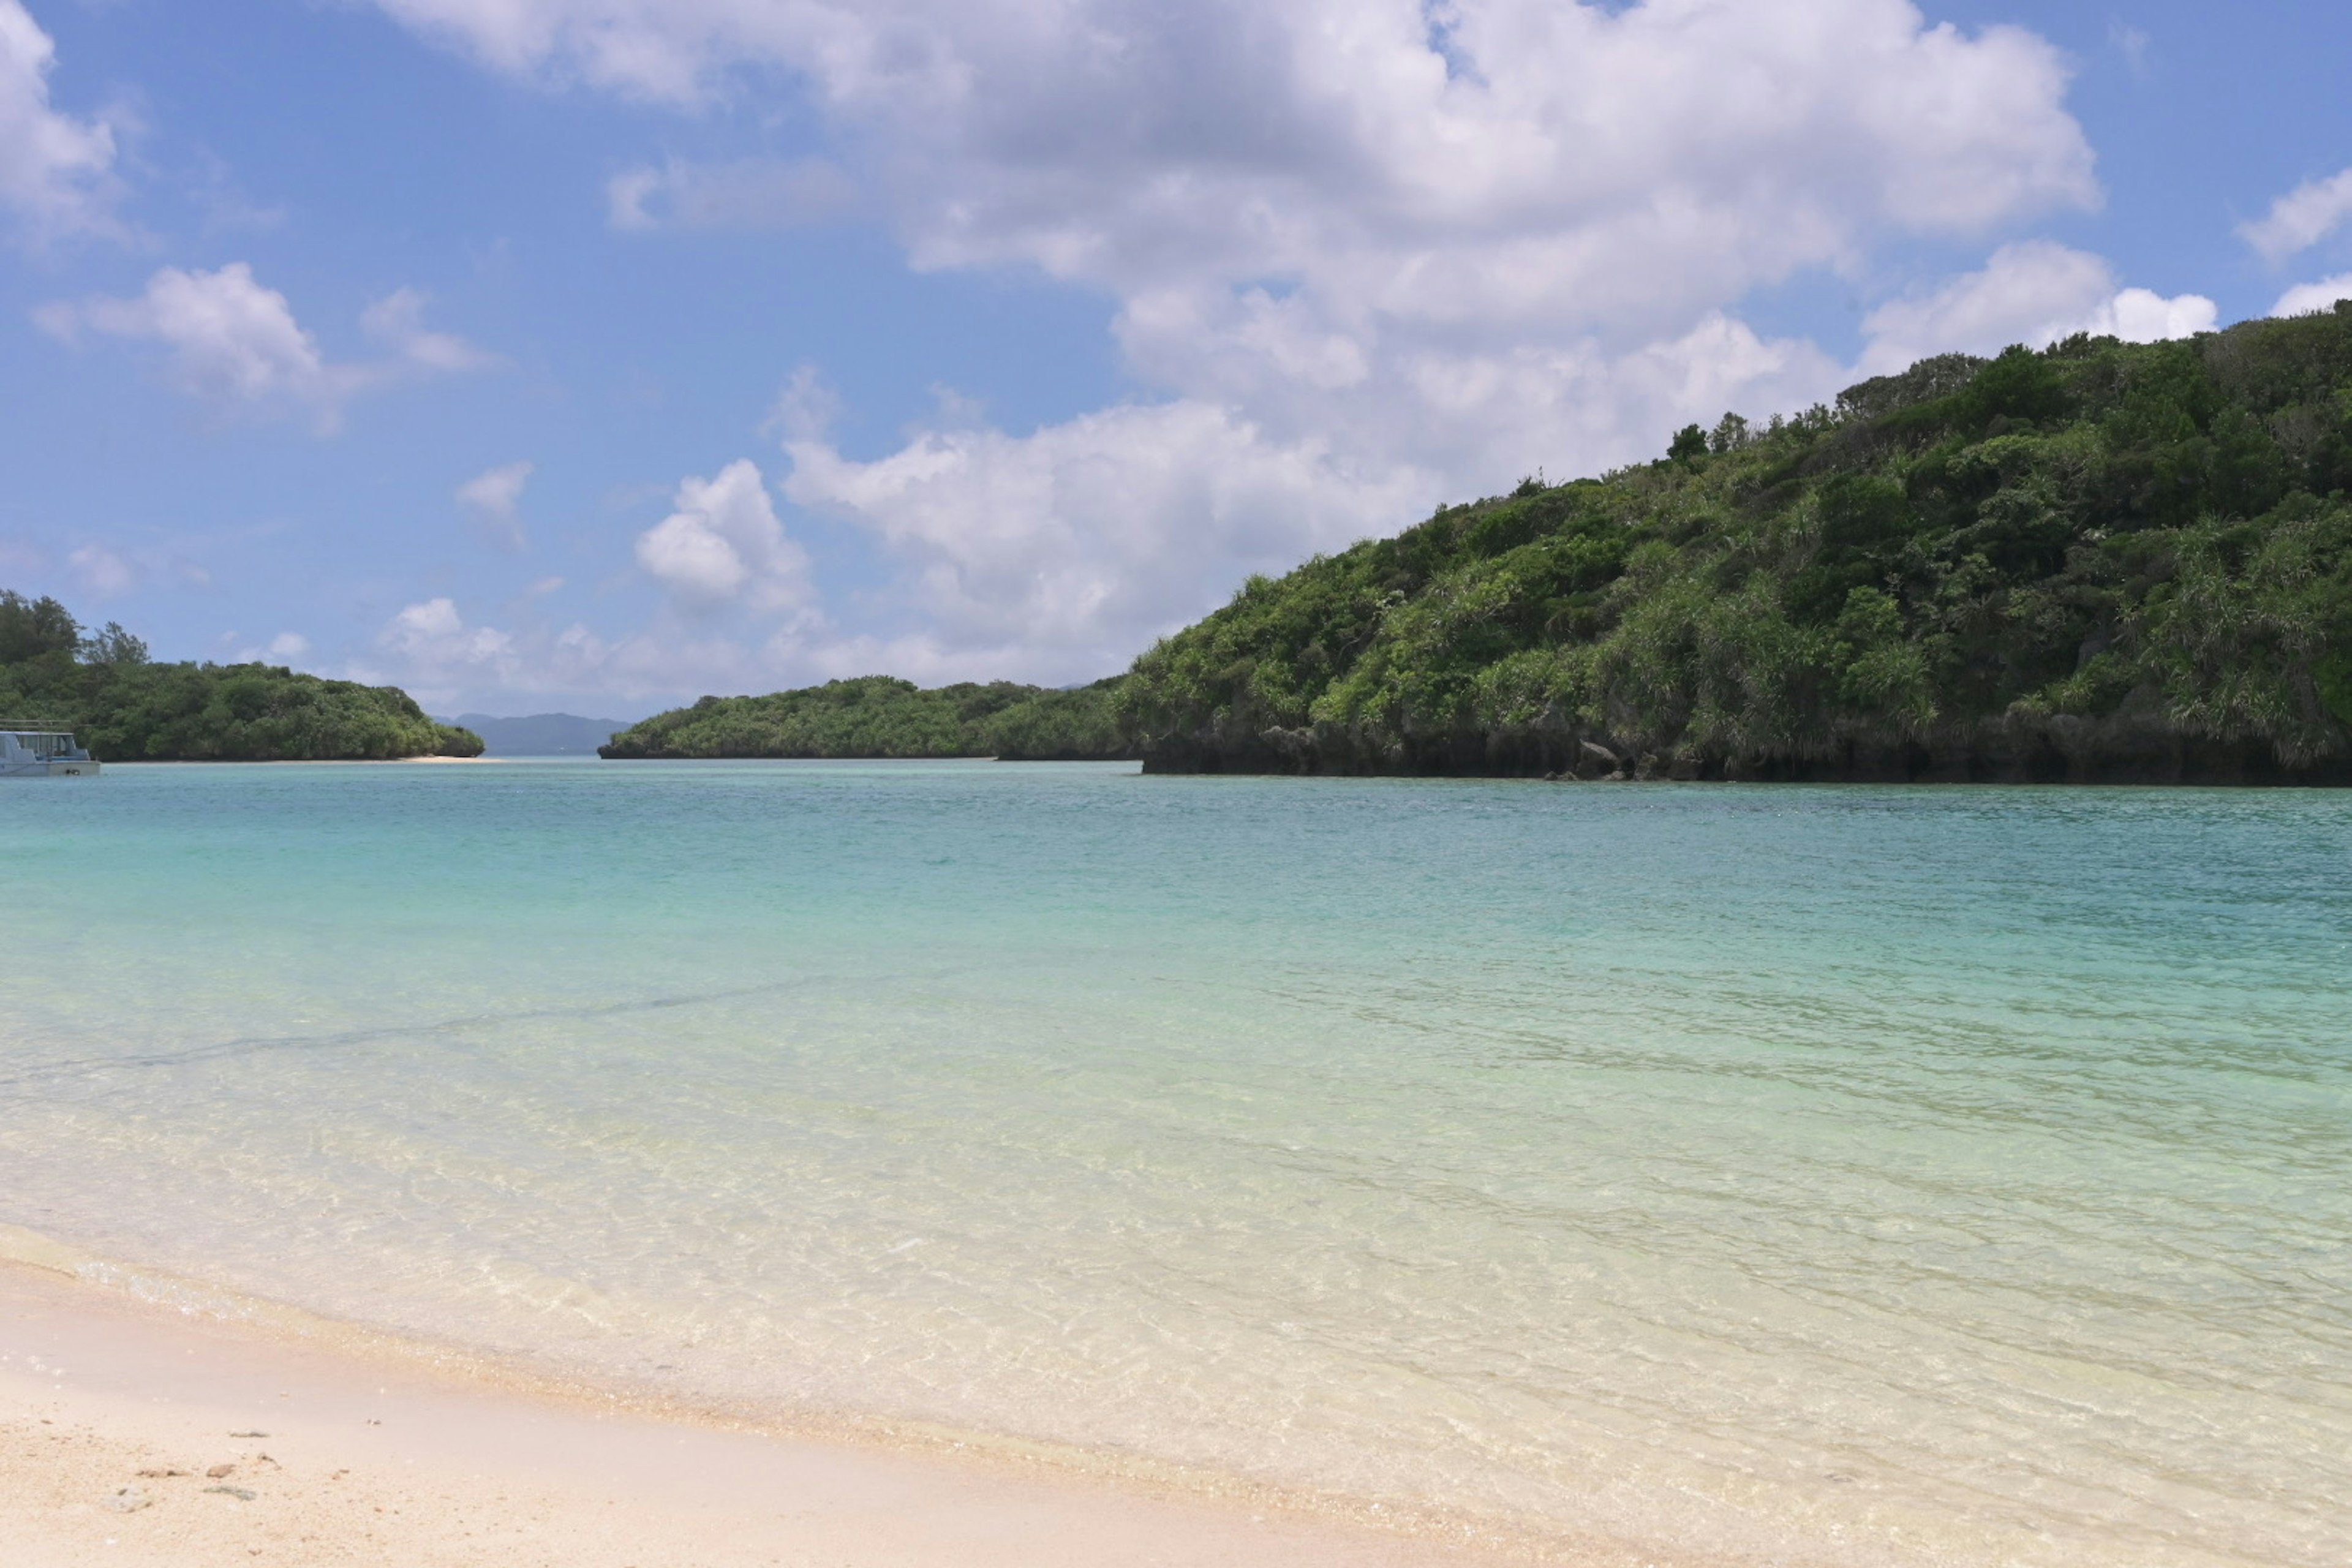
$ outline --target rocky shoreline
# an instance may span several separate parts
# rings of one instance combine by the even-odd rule
[[[1334,725],[1202,732],[1150,740],[1140,748],[1145,773],[1539,778],[1559,782],[1699,782],[2352,787],[2352,755],[2330,754],[2286,760],[2267,741],[2215,739],[2121,715],[2095,719],[2063,715],[2012,715],[1915,737],[1836,736],[1805,748],[1741,753],[1658,752],[1589,729],[1540,727],[1393,736]]]

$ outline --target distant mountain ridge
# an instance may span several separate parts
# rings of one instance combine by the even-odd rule
[[[471,731],[482,739],[485,755],[593,755],[616,733],[631,727],[626,721],[589,718],[561,712],[504,718],[471,712],[446,721]]]

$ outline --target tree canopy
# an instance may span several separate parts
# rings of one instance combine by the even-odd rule
[[[1759,427],[1728,415],[1711,436],[1686,426],[1660,462],[1441,510],[1416,527],[1244,585],[1232,603],[1142,655],[1119,691],[1120,718],[1151,768],[1785,777],[2352,780],[2352,301],[2332,310],[2147,346],[2087,336],[1986,360],[1947,354],[1848,389],[1835,403]]]
[[[1009,682],[961,683],[927,690],[891,676],[868,676],[761,696],[704,697],[693,705],[651,717],[618,735],[599,751],[605,758],[935,758],[982,756],[1024,759],[1113,757],[1129,754],[1111,707],[1110,684],[1064,692]]]
[[[69,727],[100,761],[224,760],[379,760],[421,755],[478,755],[482,743],[471,731],[435,722],[400,689],[331,679],[264,664],[154,663],[142,641],[112,622],[89,636],[60,602],[0,590],[0,718]]]

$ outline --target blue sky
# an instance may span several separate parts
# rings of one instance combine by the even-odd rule
[[[2170,335],[2352,291],[2352,22],[2337,5],[1905,4],[1903,0],[1433,1],[826,0],[0,0],[0,581],[142,631],[163,658],[255,658],[407,685],[437,709],[636,715],[686,698],[868,672],[1066,681],[1106,674],[1240,582],[1542,470],[1556,478],[1648,458],[1687,419],[1798,407],[1916,354],[2089,331]]]

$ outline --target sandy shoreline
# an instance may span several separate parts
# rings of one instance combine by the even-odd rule
[[[1035,1564],[1296,1564],[1305,1568],[1472,1568],[1533,1559],[1603,1565],[1658,1559],[1603,1549],[1570,1555],[1459,1544],[1294,1510],[1259,1499],[1210,1497],[1126,1479],[1081,1477],[1001,1454],[912,1451],[724,1428],[512,1387],[410,1356],[371,1356],[271,1326],[173,1309],[74,1276],[19,1231],[0,1267],[0,1533],[11,1568],[107,1563],[131,1564],[298,1563],[560,1564],[603,1568],[780,1563],[864,1568],[1010,1568]]]

